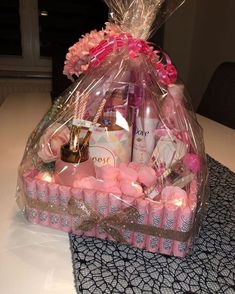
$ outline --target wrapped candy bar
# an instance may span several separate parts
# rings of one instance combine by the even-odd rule
[[[29,138],[19,170],[17,197],[19,205],[29,222],[80,235],[121,242],[152,252],[183,257],[188,254],[205,215],[207,203],[207,167],[202,132],[184,94],[184,86],[177,82],[177,72],[168,55],[164,51],[156,50],[146,41],[152,32],[152,28],[157,28],[185,1],[181,0],[105,0],[110,9],[110,18],[104,29],[98,32],[94,31],[84,36],[70,48],[66,56],[64,72],[73,82],[69,89],[62,94],[55,102]]]

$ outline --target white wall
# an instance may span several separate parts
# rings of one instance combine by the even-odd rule
[[[200,102],[209,81],[216,67],[221,63],[225,61],[235,61],[235,0],[186,0],[186,2],[168,21],[165,26],[165,33],[164,48],[170,55],[175,65],[177,66],[180,77],[185,83],[191,95],[194,107],[196,108]]]

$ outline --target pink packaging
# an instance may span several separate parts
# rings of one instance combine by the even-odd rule
[[[48,201],[51,206],[56,206],[58,207],[60,203],[58,187],[58,184],[50,183],[52,184],[48,185]],[[60,214],[54,213],[50,213],[50,218],[49,223],[51,227],[58,229],[60,228]]]
[[[177,206],[173,204],[165,204],[163,216],[163,219],[162,228],[165,229],[175,230],[177,225],[177,220],[178,206]],[[160,241],[159,252],[163,254],[170,255],[172,254],[173,249],[173,245],[174,241],[169,239],[161,238]]]
[[[84,203],[89,206],[89,207],[94,209],[96,206],[96,191],[94,190],[88,189],[84,189]],[[94,227],[92,230],[85,232],[84,233],[85,236],[93,237],[96,236],[96,230]]]
[[[36,182],[36,180],[29,177],[25,177],[25,182],[24,180],[25,185],[26,195],[31,199],[37,199]],[[39,212],[37,209],[29,207],[26,204],[26,215],[29,222],[33,224],[38,224],[39,220]]]
[[[108,216],[109,208],[109,197],[108,193],[102,192],[96,192],[96,208],[97,212],[101,214],[104,217]],[[108,236],[106,232],[98,225],[96,229],[96,237],[102,239],[106,239]]]
[[[149,204],[150,205],[149,218],[148,224],[156,227],[157,228],[161,228],[163,215],[163,204],[159,202],[156,202],[150,201]],[[148,236],[147,238],[146,245],[146,249],[149,251],[154,253],[158,251],[159,249],[160,237],[152,236]]]
[[[77,228],[81,223],[82,222],[82,218],[79,216],[75,216],[71,218],[72,226],[72,231],[74,234],[81,235],[83,234],[83,232]],[[84,201],[84,194],[82,189],[78,188],[73,188],[75,189],[71,189],[71,196],[75,198],[77,202],[78,201]]]
[[[37,198],[41,201],[48,203],[48,191],[47,182],[38,180],[36,183],[37,191]],[[45,226],[49,226],[50,217],[50,213],[47,211],[39,210],[39,222],[40,224]]]
[[[145,200],[138,200],[137,207],[138,211],[140,215],[138,219],[138,224],[143,224],[147,225],[148,223],[149,202]],[[145,248],[146,242],[146,235],[139,232],[135,232],[137,233],[134,233],[133,241],[133,245],[138,248],[142,249]]]
[[[122,205],[122,200],[121,195],[115,195],[111,193],[109,195],[109,215],[111,215],[116,213],[121,209]],[[114,239],[109,235],[108,234],[108,239],[113,241]]]
[[[177,226],[176,230],[179,231],[183,232],[187,232],[190,230],[192,221],[193,213],[193,211],[187,206],[185,207],[180,207],[178,213],[178,217]],[[183,257],[187,255],[189,248],[190,241],[185,242],[175,241],[174,240],[173,253],[174,256]]]
[[[70,190],[70,188],[66,186],[59,186],[59,192],[60,204],[62,208],[67,209],[68,207],[68,203],[71,197]],[[60,221],[61,227],[60,225],[61,230],[66,232],[70,232],[72,228],[72,217],[67,214],[62,214],[61,217],[61,223]]]
[[[122,209],[129,207],[134,205],[135,199],[136,198],[125,196],[127,195],[123,195],[122,198]],[[133,232],[127,229],[124,229],[122,233],[124,238],[125,239],[127,243],[132,245],[133,243]]]

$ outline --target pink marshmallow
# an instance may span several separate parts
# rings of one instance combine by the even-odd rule
[[[108,165],[104,165],[106,166],[96,168],[96,174],[97,178],[100,178],[104,180],[116,180],[119,174],[119,169],[115,167]]]
[[[141,168],[138,173],[138,181],[143,184],[147,187],[149,187],[153,185],[156,182],[157,178],[157,177],[156,173],[153,168],[145,166]]]
[[[119,181],[126,180],[127,180],[131,181],[136,182],[138,177],[138,173],[134,170],[131,168],[127,167],[124,167],[120,168],[119,178],[118,176]]]
[[[77,188],[90,189],[95,189],[97,184],[96,185],[97,180],[93,177],[85,177],[79,180],[75,180],[73,183],[73,187]]]
[[[128,167],[138,172],[142,166],[141,164],[134,162],[130,162],[128,165]]]
[[[140,185],[127,180],[122,180],[120,183],[120,188],[123,194],[134,197],[138,197],[142,195],[143,195],[143,190],[141,186]]]

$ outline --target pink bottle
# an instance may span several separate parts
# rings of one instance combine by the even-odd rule
[[[66,186],[59,186],[59,190],[60,206],[65,210],[67,210],[69,201],[71,197],[70,188]],[[67,213],[63,214],[63,212],[61,215],[60,228],[62,231],[69,232],[72,230],[71,223],[71,216]]]
[[[25,189],[27,197],[31,199],[37,199],[36,184],[36,180],[30,177],[25,176],[24,179]],[[39,220],[39,212],[37,209],[26,206],[26,215],[29,222],[33,224],[38,224]]]
[[[45,181],[37,180],[36,184],[37,190],[37,196],[38,200],[42,201],[43,202],[48,203],[48,183]],[[40,210],[39,213],[39,222],[40,224],[45,226],[49,226],[49,221],[50,215],[48,211],[44,210]]]
[[[79,180],[85,177],[95,176],[95,170],[94,165],[92,160],[89,156],[88,145],[83,148],[81,148],[75,151],[69,150],[69,144],[61,146],[61,159],[57,160],[55,166],[55,180],[58,184],[72,187],[75,180]]]
[[[149,203],[150,207],[149,220],[148,224],[157,228],[160,228],[162,223],[163,211],[163,204],[159,202],[156,202],[152,201]],[[158,252],[159,249],[160,237],[154,236],[148,236],[147,238],[146,245],[146,249],[151,252],[156,253],[154,252]]]

